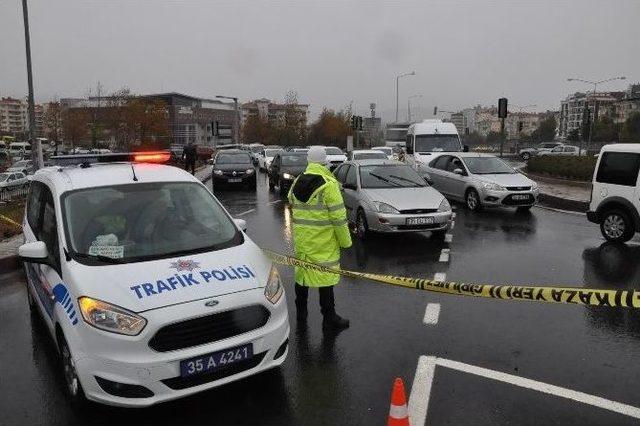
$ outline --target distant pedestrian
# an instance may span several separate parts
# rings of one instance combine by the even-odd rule
[[[189,171],[193,174],[195,174],[195,169],[197,154],[197,149],[195,145],[190,141],[183,149],[182,158],[185,164],[185,170]]]
[[[347,222],[346,212],[339,184],[332,174],[326,167],[326,153],[323,147],[311,147],[308,153],[308,165],[304,173],[295,180],[288,195],[292,210],[293,235],[295,254],[297,258],[335,269],[339,269],[340,253],[341,249],[350,247],[352,243]],[[309,287],[318,288],[323,322],[323,328],[336,330],[349,328],[349,321],[336,314],[333,288],[339,281],[339,274],[295,267],[295,287],[297,315],[298,322],[304,324],[307,319],[307,304]]]

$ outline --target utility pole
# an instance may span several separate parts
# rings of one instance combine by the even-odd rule
[[[500,157],[503,158],[503,153],[505,137],[505,119],[508,114],[508,102],[507,98],[500,98],[498,101],[498,116],[501,120],[500,135]]]
[[[408,76],[412,76],[416,75],[415,71],[411,71],[413,72],[401,74],[396,76],[396,117],[395,122],[397,123],[399,119],[399,113],[398,115],[399,109],[399,79],[402,77]]]
[[[36,128],[34,93],[33,86],[32,67],[30,41],[27,0],[22,0],[25,37],[26,58],[27,66],[28,88],[28,100],[29,130],[28,135],[32,153],[30,155],[36,170],[43,167],[43,157],[40,142],[35,136],[35,126]]]

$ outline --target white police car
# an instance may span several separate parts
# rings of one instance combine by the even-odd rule
[[[40,312],[59,349],[68,391],[74,401],[90,400],[117,406],[145,406],[191,394],[245,377],[282,364],[288,351],[289,324],[284,291],[278,272],[271,262],[243,231],[244,221],[234,221],[205,186],[185,171],[169,166],[140,162],[168,160],[168,153],[149,154],[113,154],[58,157],[57,161],[72,163],[65,166],[45,168],[34,173],[23,224],[25,244],[18,248],[28,277],[28,293],[31,310]]]

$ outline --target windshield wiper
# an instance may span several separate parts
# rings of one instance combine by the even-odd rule
[[[389,175],[389,177],[401,180],[407,182],[409,182],[419,187],[424,186],[419,183],[421,182],[412,181],[414,180],[409,179],[399,176],[393,175]]]
[[[378,179],[388,183],[396,186],[397,187],[403,187],[403,185],[399,184],[396,182],[394,182],[384,177],[373,173],[369,173],[369,175],[374,177]]]
[[[71,257],[76,257],[84,259],[93,259],[101,261],[106,263],[117,264],[125,263],[123,260],[102,255],[90,255],[92,254],[74,252]]]

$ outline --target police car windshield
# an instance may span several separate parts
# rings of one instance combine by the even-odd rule
[[[219,154],[216,160],[216,163],[221,164],[245,164],[249,165],[251,163],[251,159],[248,154],[240,153],[229,154],[225,153],[226,154]]]
[[[431,134],[427,135],[415,135],[415,152],[462,152],[462,146],[458,136],[454,134]]]
[[[76,190],[63,195],[63,205],[65,221],[65,230],[72,257],[83,263],[96,264],[133,262],[178,256],[221,249],[241,244],[244,239],[231,220],[209,192],[199,184],[187,182],[157,182],[153,183],[141,183]]]

